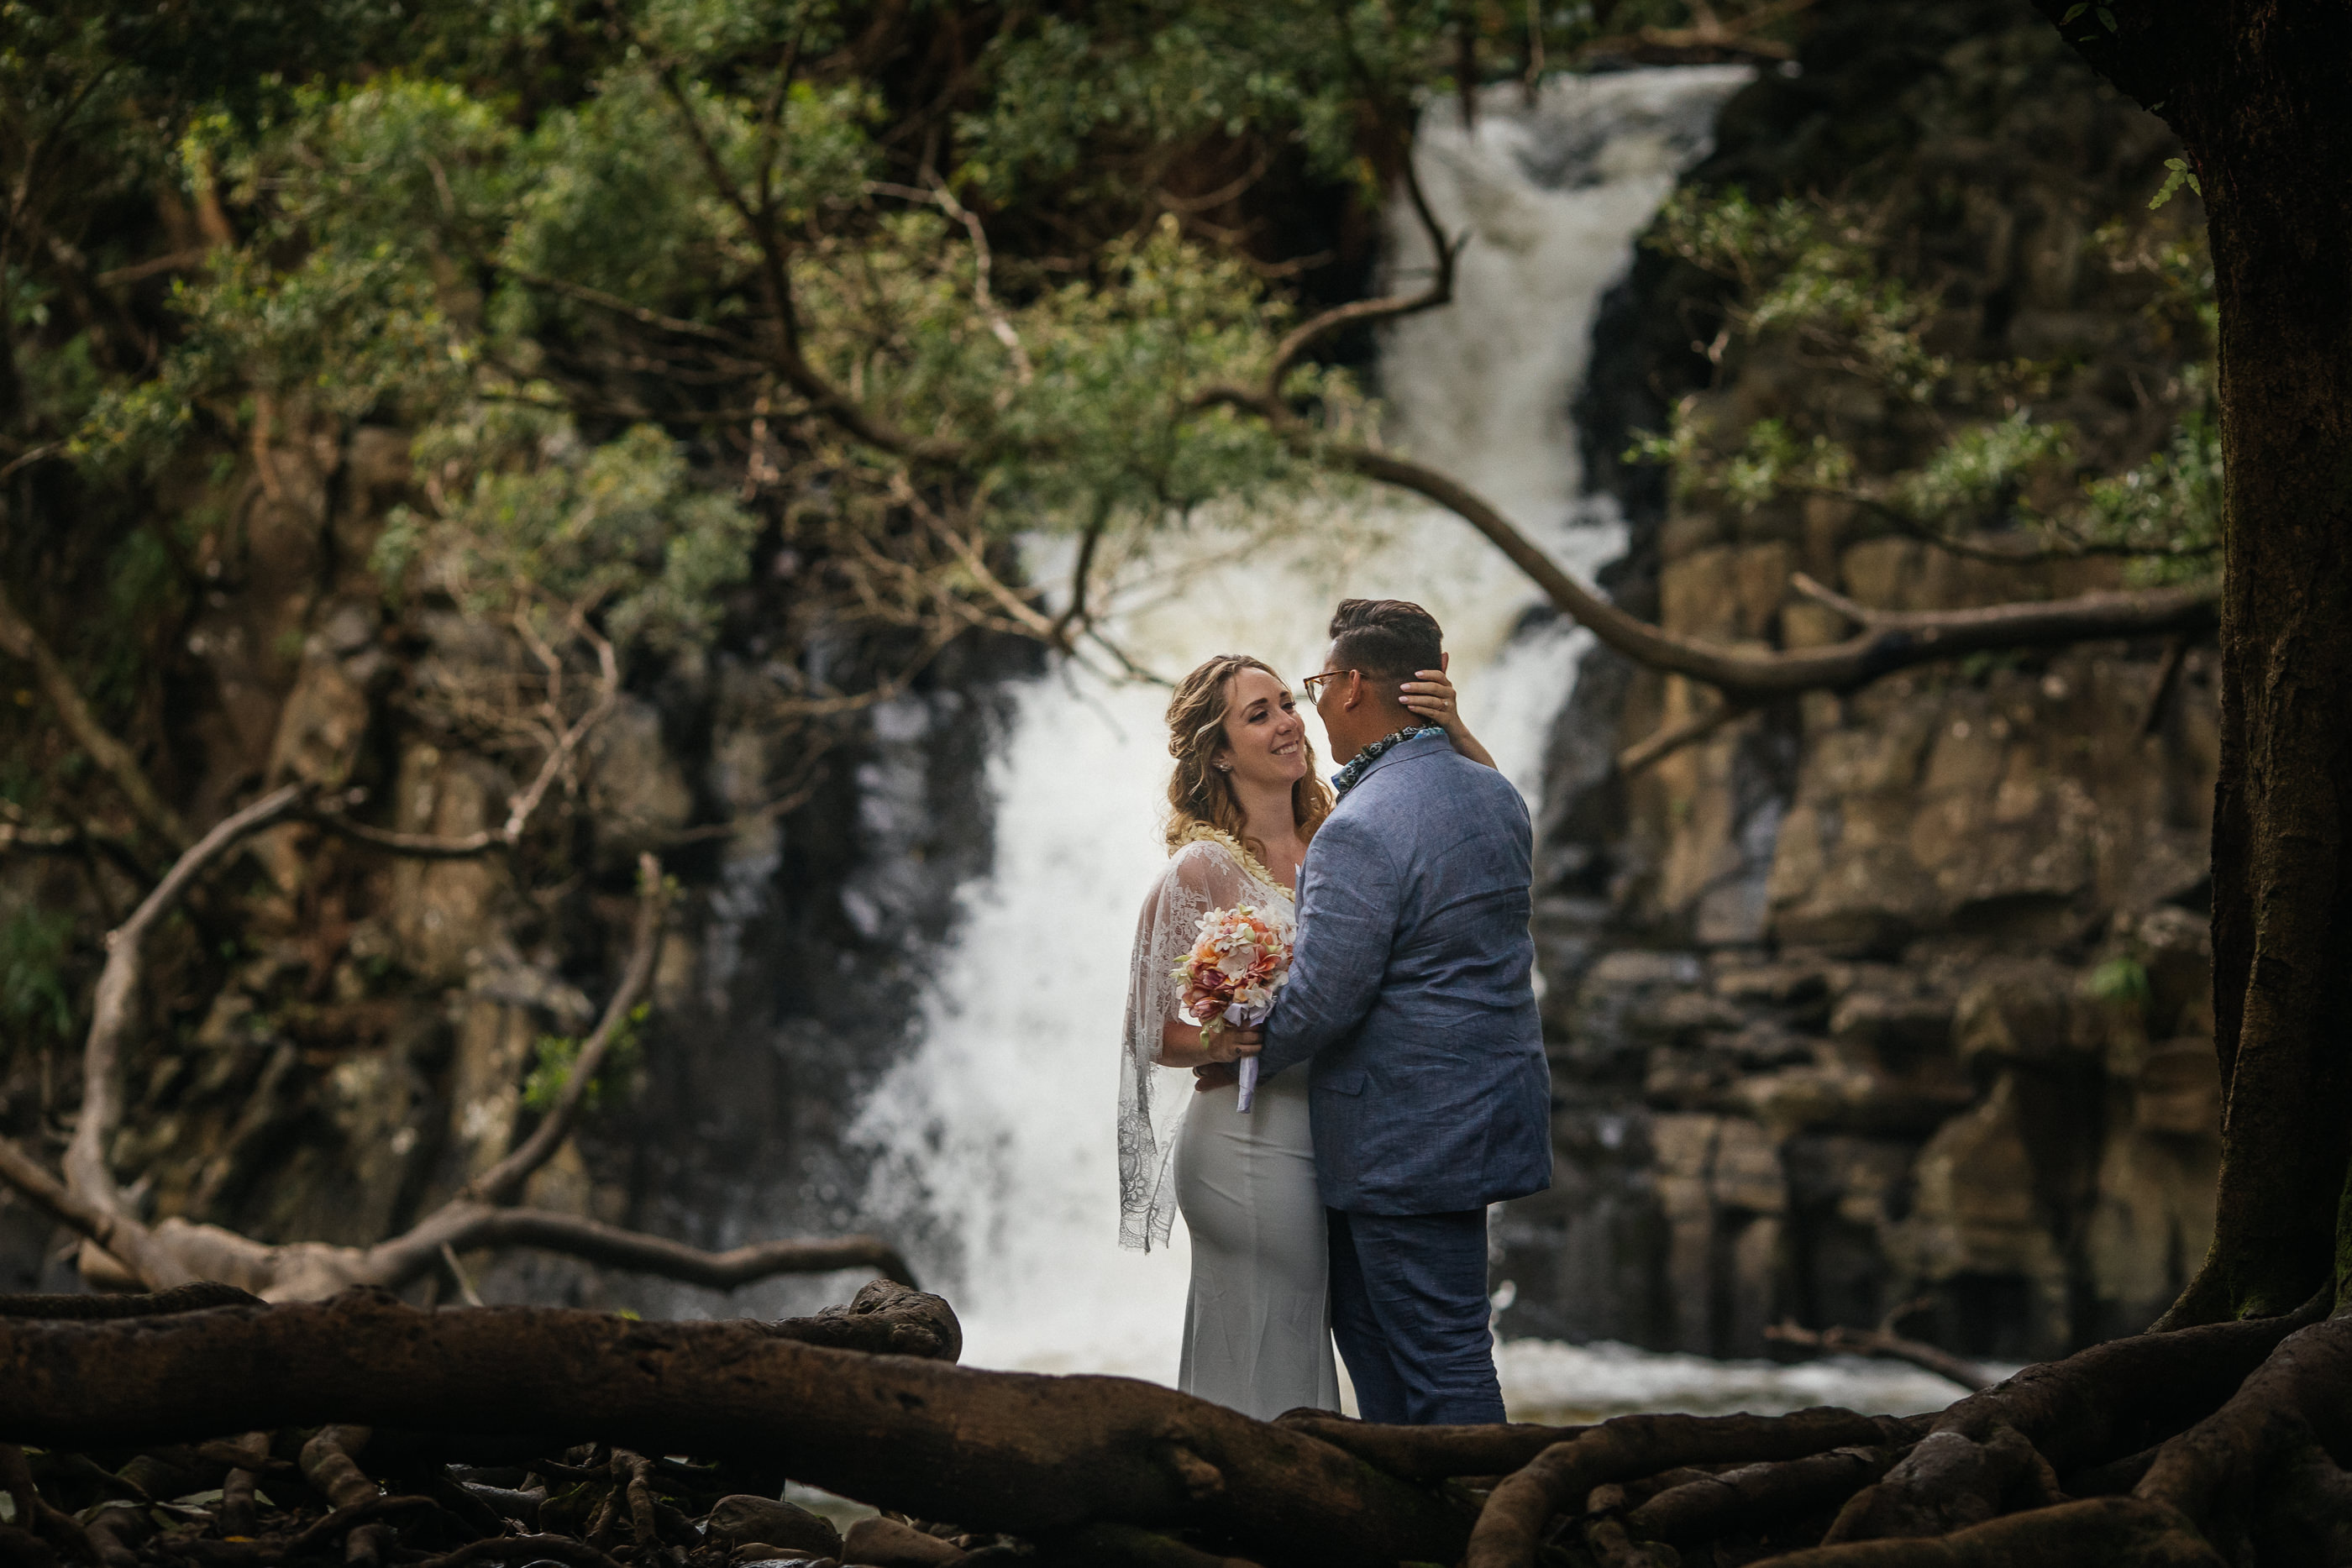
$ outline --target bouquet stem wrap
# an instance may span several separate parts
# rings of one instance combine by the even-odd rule
[[[1171,977],[1183,987],[1182,1015],[1202,1027],[1204,1038],[1220,1028],[1256,1028],[1271,1014],[1277,991],[1286,983],[1291,958],[1291,945],[1280,930],[1250,905],[1211,911],[1202,916],[1196,942],[1173,968]],[[1253,1109],[1260,1065],[1254,1056],[1238,1061],[1239,1086],[1237,1108],[1245,1114]]]

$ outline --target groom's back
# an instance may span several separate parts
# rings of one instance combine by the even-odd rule
[[[1400,744],[1350,791],[1318,835],[1307,865],[1312,879],[1360,877],[1394,888],[1394,920],[1375,1002],[1353,1034],[1317,1058],[1314,1078],[1318,1162],[1327,1203],[1368,1212],[1429,1213],[1465,1209],[1542,1189],[1550,1181],[1549,1085],[1531,977],[1531,830],[1524,801],[1499,772],[1461,758],[1441,736]]]
[[[1405,1009],[1419,1022],[1446,1022],[1458,1013],[1496,1030],[1514,1027],[1523,1004],[1532,1018],[1530,915],[1531,831],[1519,793],[1496,771],[1463,758],[1443,741],[1433,738],[1426,755],[1401,757],[1365,780],[1346,805],[1387,841],[1402,883],[1398,928],[1381,1005]]]

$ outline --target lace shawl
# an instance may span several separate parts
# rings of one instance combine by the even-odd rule
[[[1182,990],[1170,973],[1198,936],[1200,917],[1213,910],[1249,904],[1287,933],[1296,922],[1292,898],[1243,846],[1217,830],[1196,825],[1191,841],[1178,847],[1141,908],[1130,965],[1130,986],[1125,1019],[1118,1117],[1121,1246],[1147,1251],[1169,1239],[1175,1212],[1172,1165],[1177,1129],[1193,1092],[1189,1073],[1159,1065],[1164,1024],[1188,1020],[1178,1011]]]

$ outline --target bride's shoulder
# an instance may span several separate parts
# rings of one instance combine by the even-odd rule
[[[1191,878],[1205,873],[1244,870],[1244,863],[1234,846],[1223,835],[1203,831],[1175,847],[1171,852],[1164,875],[1171,878]]]
[[[1212,878],[1219,884],[1221,894],[1228,888],[1239,894],[1255,883],[1280,892],[1280,885],[1245,846],[1222,830],[1198,823],[1190,830],[1191,837],[1171,852],[1169,874],[1194,884]]]

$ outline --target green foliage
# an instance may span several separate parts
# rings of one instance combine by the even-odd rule
[[[2191,409],[2165,446],[2123,475],[2093,479],[2085,487],[2091,515],[2085,533],[2139,552],[2133,564],[2135,579],[2146,582],[2179,581],[2207,575],[2221,545],[2223,502],[2221,452],[2218,420],[2207,407]]]
[[[583,443],[568,417],[522,402],[478,405],[471,419],[437,423],[421,432],[413,446],[421,486],[435,500],[435,509],[395,508],[379,542],[375,562],[387,581],[399,581],[424,559],[432,582],[471,613],[501,617],[528,612],[551,630],[573,606],[598,608],[614,642],[668,647],[709,632],[718,590],[743,577],[749,543],[760,524],[728,497],[695,485],[677,445],[656,427],[638,425],[603,445]]]
[[[29,1035],[65,1039],[74,1030],[75,1005],[66,969],[75,924],[70,914],[24,907],[0,922],[0,1019],[11,1035]]]
[[[640,1005],[617,1027],[600,1070],[583,1092],[583,1107],[592,1113],[604,1109],[612,1094],[625,1092],[635,1080],[644,1060],[639,1030],[650,1009]],[[534,1044],[534,1062],[524,1084],[523,1102],[525,1108],[542,1114],[553,1109],[570,1084],[583,1042],[572,1037],[543,1035]]]
[[[2147,204],[2151,211],[2163,207],[2184,184],[2194,193],[2201,196],[2201,186],[2196,174],[2185,159],[2176,157],[2166,160],[2167,178]]]
[[[2098,473],[2066,421],[2043,414],[2071,369],[2067,365],[1969,359],[1929,349],[1939,326],[1940,299],[1889,267],[1895,252],[1871,217],[1832,203],[1786,198],[1762,204],[1738,189],[1681,192],[1665,206],[1650,243],[1726,282],[1722,331],[1708,350],[1723,374],[1761,362],[1782,406],[1738,424],[1706,395],[1685,399],[1664,432],[1643,433],[1626,456],[1667,466],[1682,505],[1755,510],[1784,497],[1822,495],[1851,500],[1914,535],[1957,540],[1985,530],[2030,529],[2054,556],[2095,552],[2126,556],[2135,580],[2167,581],[2209,575],[2220,537],[2220,456],[2205,370],[2192,361],[2171,389],[2180,422],[2166,445],[2125,471]],[[2210,265],[2200,246],[2115,225],[2101,229],[2093,244],[2116,272],[2144,274],[2155,285],[2147,311],[2160,334],[2173,341],[2210,341]]]
[[[2084,993],[2093,998],[2118,1008],[2140,1009],[2145,1007],[2153,996],[2146,967],[2135,956],[2125,955],[2112,957],[2095,967],[2084,980]]]
[[[1387,201],[1423,105],[1559,65],[1603,31],[1591,7],[1539,7],[1525,17],[1453,0],[1354,0],[1314,7],[1160,0],[1004,12],[926,2],[902,9],[791,0],[227,0],[99,17],[14,5],[0,57],[0,141],[26,151],[24,232],[0,290],[26,406],[0,438],[0,461],[63,453],[44,507],[58,533],[101,493],[135,513],[208,468],[220,489],[201,536],[123,558],[138,599],[159,594],[158,558],[186,580],[236,566],[236,508],[223,504],[254,453],[331,444],[371,424],[412,437],[415,483],[375,554],[389,591],[609,642],[625,660],[714,636],[725,605],[755,603],[788,647],[781,678],[833,703],[858,700],[790,665],[814,640],[896,639],[933,653],[961,628],[1055,635],[1000,580],[1016,534],[1087,529],[1102,571],[1142,569],[1158,542],[1204,512],[1279,528],[1336,487],[1313,448],[1367,428],[1371,410],[1345,370],[1309,361],[1282,389],[1298,423],[1281,434],[1203,391],[1259,381],[1297,308],[1292,289],[1176,193],[1266,172],[1329,203]],[[1874,280],[1822,269],[1802,236],[1766,317],[1858,322],[1907,308]],[[1770,4],[1627,0],[1609,26],[1775,26]],[[1790,462],[1766,444],[1738,479],[1754,493]],[[1798,430],[1799,467],[1831,474],[1838,453]]]
[[[1917,468],[1898,477],[1895,486],[1900,503],[1918,517],[1990,517],[2017,504],[2017,492],[2028,476],[2068,462],[2074,456],[2071,433],[2063,426],[2038,421],[2021,409],[2006,419],[1963,428]]]

